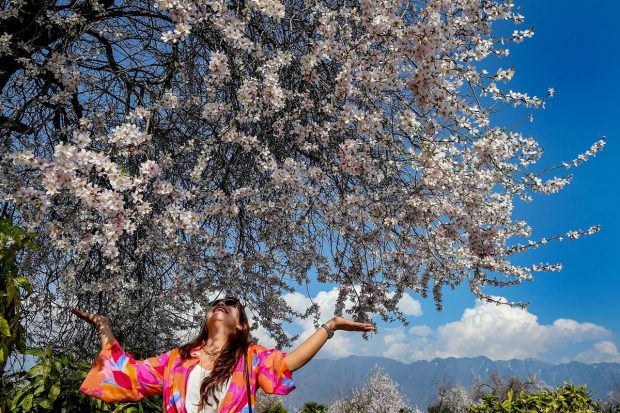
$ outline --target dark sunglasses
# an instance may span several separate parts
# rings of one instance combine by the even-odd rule
[[[219,299],[212,301],[208,304],[209,308],[212,308],[219,304],[223,302],[225,305],[230,307],[235,306],[239,306],[241,302],[237,299],[233,297],[227,297],[225,298]]]

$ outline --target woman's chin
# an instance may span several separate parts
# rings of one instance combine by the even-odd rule
[[[214,327],[219,328],[234,329],[236,325],[236,320],[232,319],[229,315],[224,313],[217,312],[212,314],[208,322],[208,324]]]

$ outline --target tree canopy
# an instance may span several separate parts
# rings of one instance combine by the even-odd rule
[[[529,225],[512,217],[513,201],[558,191],[571,180],[567,171],[602,149],[604,141],[560,167],[558,178],[535,166],[543,151],[534,139],[491,122],[492,114],[514,105],[530,110],[544,106],[545,99],[512,90],[506,85],[515,70],[501,65],[510,45],[532,36],[531,27],[501,32],[495,22],[523,23],[513,1],[482,0],[356,1],[332,0],[157,0],[4,1],[0,23],[0,131],[0,207],[2,218],[37,234],[38,249],[24,252],[18,267],[34,288],[23,309],[31,343],[51,342],[81,349],[93,333],[71,321],[66,309],[72,305],[111,316],[118,336],[152,350],[178,345],[178,333],[197,324],[192,317],[215,294],[223,291],[241,297],[256,323],[268,329],[281,345],[291,341],[279,322],[317,314],[317,307],[293,311],[282,294],[313,281],[338,285],[340,294],[337,309],[365,322],[378,313],[384,320],[405,319],[397,306],[404,293],[431,294],[440,309],[443,289],[466,283],[477,298],[493,300],[484,287],[514,285],[531,278],[534,272],[559,269],[559,264],[514,265],[511,256],[563,236],[532,239]],[[598,231],[594,227],[565,234],[572,239]]]

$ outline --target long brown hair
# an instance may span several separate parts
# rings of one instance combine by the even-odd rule
[[[228,341],[216,359],[211,373],[202,381],[200,389],[201,398],[198,407],[199,412],[209,399],[214,399],[217,407],[219,400],[215,394],[216,389],[220,389],[228,380],[231,376],[238,361],[246,354],[249,343],[249,333],[250,329],[247,316],[241,304],[239,303],[235,306],[238,308],[240,329],[236,329],[234,334],[230,336]],[[191,351],[195,348],[200,346],[208,339],[208,334],[207,321],[205,320],[202,329],[196,338],[179,348],[182,360],[184,361],[191,357]]]

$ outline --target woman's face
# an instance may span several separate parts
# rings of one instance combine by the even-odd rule
[[[231,299],[221,299],[213,302],[207,314],[207,324],[209,329],[216,328],[225,328],[231,331],[231,332],[238,328],[240,328],[239,305],[238,301]]]

